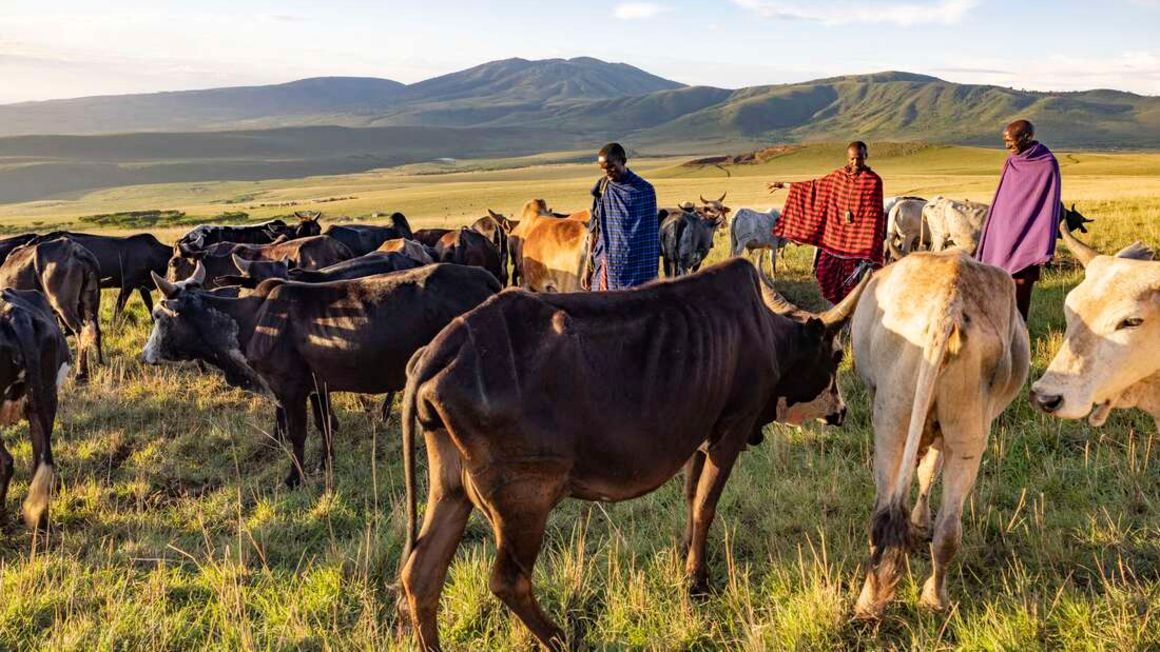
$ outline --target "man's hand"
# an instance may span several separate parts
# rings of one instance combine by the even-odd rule
[[[773,181],[767,183],[767,187],[770,193],[771,193],[777,190],[785,188],[787,184],[781,181]]]

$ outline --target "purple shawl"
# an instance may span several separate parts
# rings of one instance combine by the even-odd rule
[[[1061,208],[1060,198],[1061,188],[1060,170],[1055,158],[1047,147],[1038,142],[1022,153],[1008,157],[1002,170],[1000,179],[980,241],[976,256],[978,260],[1001,268],[1012,274],[1048,261],[1053,257]]]

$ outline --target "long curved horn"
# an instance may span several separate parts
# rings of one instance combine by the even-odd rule
[[[699,198],[702,204],[706,204],[710,203],[702,196],[704,195],[699,195]]]
[[[833,331],[839,328],[851,317],[861,296],[873,275],[873,272],[867,272],[857,286],[838,304],[819,316],[826,328]]]
[[[775,313],[803,322],[814,315],[808,311],[802,309],[786,299],[775,289],[772,283],[764,274],[759,271],[758,276],[760,282],[763,299],[768,309]]]
[[[1099,252],[1074,237],[1066,227],[1066,224],[1061,223],[1059,230],[1062,239],[1065,245],[1080,263],[1085,268],[1092,259],[1099,255]]]
[[[189,279],[190,284],[200,286],[204,285],[207,273],[203,263],[199,260],[197,263],[193,272]]]
[[[243,274],[248,276],[251,264],[251,262],[238,256],[235,254],[231,254],[231,259],[233,263]]]
[[[151,271],[150,273],[155,284],[164,297],[171,298],[177,294],[178,290],[177,286],[155,272]]]

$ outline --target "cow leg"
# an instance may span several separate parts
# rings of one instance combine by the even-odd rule
[[[144,287],[139,287],[138,291],[145,306],[147,314],[151,315],[153,310],[153,303],[150,291]]]
[[[932,573],[924,584],[919,605],[939,611],[950,607],[950,599],[946,587],[946,578],[949,565],[960,548],[962,533],[962,507],[976,479],[984,446],[978,446],[977,450],[961,451],[948,448],[944,465],[942,498],[931,545]],[[985,432],[981,440],[985,442]]]
[[[705,555],[707,535],[716,512],[716,505],[741,448],[740,445],[729,443],[730,437],[726,436],[706,453],[693,504],[691,542],[686,559],[686,575],[691,595],[703,595],[708,593],[708,587]],[[744,442],[743,438],[738,441]]]
[[[14,461],[12,456],[0,439],[0,515],[6,514],[6,499],[9,486],[14,470]]]
[[[333,461],[333,435],[337,432],[339,424],[336,416],[333,411],[329,397],[329,392],[320,391],[311,394],[309,399],[311,404],[315,426],[321,435],[319,470],[331,470]]]
[[[34,527],[42,532],[47,531],[49,523],[49,506],[50,496],[55,484],[54,464],[51,449],[51,432],[56,410],[55,400],[34,400],[33,395],[40,392],[43,388],[29,388],[30,395],[25,401],[25,415],[28,422],[33,455],[32,464],[32,477],[27,496],[22,507],[25,522],[28,527]]]
[[[424,520],[413,551],[403,562],[401,577],[405,601],[417,630],[419,650],[440,650],[437,622],[438,607],[448,568],[465,530],[473,506],[463,486],[460,457],[447,434],[441,431],[427,434],[429,489]]]
[[[275,420],[276,420],[274,433],[276,441],[281,442],[285,442],[287,439],[287,426],[285,409],[280,405],[275,405]]]
[[[381,408],[381,415],[384,423],[388,421],[391,413],[394,399],[394,392],[387,392],[383,401]]]
[[[124,309],[125,305],[132,294],[133,288],[126,286],[120,288],[115,304],[112,320],[113,324],[117,323]]]
[[[693,516],[694,512],[694,503],[698,485],[704,465],[705,455],[703,451],[697,450],[687,463],[685,469],[684,490],[687,507],[687,519],[680,546],[680,553],[683,557],[688,554],[692,541],[694,522]]]
[[[917,471],[919,490],[915,505],[911,514],[911,521],[917,530],[923,538],[930,536],[931,516],[929,504],[929,495],[934,481],[941,467],[941,441],[935,440],[927,450],[925,456],[922,456]]]
[[[303,479],[304,459],[304,448],[307,428],[306,409],[307,396],[303,395],[295,395],[286,399],[278,399],[284,411],[287,435],[290,441],[293,456],[291,468],[285,480],[285,484],[289,487],[296,487],[300,485]]]
[[[542,612],[535,598],[532,583],[533,568],[541,548],[547,517],[556,499],[557,487],[545,486],[545,482],[537,479],[523,481],[516,479],[502,488],[491,510],[497,541],[497,552],[489,582],[489,589],[513,611],[543,645],[550,650],[566,650],[564,632]]]

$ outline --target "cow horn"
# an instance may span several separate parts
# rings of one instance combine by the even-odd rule
[[[1086,267],[1091,260],[1099,255],[1099,252],[1074,237],[1067,228],[1065,224],[1061,224],[1059,230],[1062,239],[1065,245],[1082,266]]]
[[[205,281],[207,273],[203,263],[199,260],[196,265],[194,270],[189,280],[192,285],[203,286]]]
[[[804,321],[812,315],[789,301],[775,289],[771,281],[762,273],[758,270],[758,277],[761,284],[761,288],[764,301],[766,305],[772,312],[800,321]]]
[[[1154,252],[1140,241],[1136,241],[1117,252],[1114,256],[1118,258],[1149,261],[1154,260]]]
[[[906,254],[900,250],[892,238],[887,238],[887,247],[894,261],[901,260]]]
[[[830,330],[835,330],[843,325],[852,315],[861,296],[873,275],[873,272],[867,272],[855,288],[838,304],[819,316],[824,325]]]
[[[704,195],[699,195],[700,200],[702,204],[706,204],[710,203],[702,196]]]
[[[171,298],[178,292],[177,286],[155,272],[151,271],[150,273],[155,284],[164,297]]]
[[[489,208],[488,207],[487,211],[490,216],[497,219],[501,217],[501,215],[496,213],[496,212]]]
[[[716,201],[719,203],[725,202],[724,201],[727,195],[727,192],[726,192]]]
[[[248,275],[251,263],[251,262],[238,256],[235,254],[231,254],[231,259],[233,263],[244,275]]]

